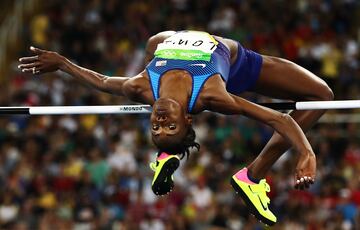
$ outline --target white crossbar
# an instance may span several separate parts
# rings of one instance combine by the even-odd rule
[[[152,109],[150,105],[126,105],[118,106],[112,105],[114,106],[59,106],[29,107],[29,114],[36,115],[46,114],[49,115],[72,114],[132,114],[147,113],[151,113]]]
[[[330,109],[347,109],[360,108],[360,100],[340,100],[336,101],[316,101],[296,102],[295,104],[296,110],[311,110]]]
[[[40,115],[53,115],[76,114],[146,114],[151,113],[152,109],[150,105],[108,105],[106,106],[44,106],[22,107],[0,107],[0,114],[17,114]],[[266,103],[260,104],[267,107],[280,110],[309,110],[332,109],[349,109],[360,108],[360,100],[341,100],[337,101],[317,101],[295,102]]]

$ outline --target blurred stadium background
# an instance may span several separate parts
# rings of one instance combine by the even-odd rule
[[[147,164],[155,158],[155,150],[149,140],[147,115],[115,116],[0,116],[0,229],[150,229],[154,230],[209,229],[265,229],[248,212],[229,186],[229,177],[238,169],[254,159],[271,135],[272,129],[240,116],[218,116],[208,113],[196,117],[194,122],[201,151],[192,154],[189,162],[184,161],[175,175],[176,189],[168,196],[157,198],[150,189],[152,173]],[[327,81],[335,93],[336,99],[360,99],[359,43],[360,39],[360,2],[356,0],[247,0],[218,1],[206,0],[136,0],[132,1],[100,0],[1,0],[0,5],[0,106],[73,105],[102,105],[131,103],[123,98],[101,93],[80,84],[69,77],[58,73],[35,77],[23,74],[17,70],[17,58],[29,54],[28,47],[32,45],[59,52],[80,65],[108,75],[133,75],[143,68],[144,46],[148,37],[162,30],[204,30],[240,41],[245,46],[261,53],[283,57],[299,63]],[[317,181],[308,192],[293,190],[294,154],[290,152],[280,159],[267,178],[271,185],[270,197],[279,222],[273,229],[309,230],[360,229],[360,147],[359,110],[345,111],[329,111],[326,117],[307,134],[318,159]],[[243,95],[253,101],[269,100],[252,94]]]

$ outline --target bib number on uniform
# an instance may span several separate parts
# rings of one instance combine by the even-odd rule
[[[167,59],[192,60],[197,60],[210,61],[212,54],[216,48],[218,43],[212,36],[207,33],[203,32],[187,31],[177,33],[170,37],[164,40],[164,42],[159,44],[158,45],[154,55],[157,57]]]

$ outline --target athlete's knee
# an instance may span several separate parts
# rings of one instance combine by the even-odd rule
[[[332,90],[325,81],[321,79],[309,71],[298,65],[297,64],[285,59],[277,59],[277,62],[280,63],[285,66],[288,66],[289,69],[295,69],[305,76],[305,77],[309,79],[313,79],[312,87],[314,87],[312,90],[312,95],[307,99],[311,100],[328,101],[335,99],[334,98],[334,94]]]
[[[334,100],[334,94],[331,88],[324,82],[322,82],[321,84],[320,82],[320,87],[316,90],[314,90],[314,91],[316,95],[316,100],[320,100],[327,101]]]

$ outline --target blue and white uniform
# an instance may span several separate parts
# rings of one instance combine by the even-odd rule
[[[254,86],[259,76],[262,63],[262,56],[250,50],[245,49],[238,42],[238,54],[237,59],[231,66],[230,61],[230,52],[226,46],[220,42],[216,40],[209,34],[205,32],[191,31],[180,31],[171,36],[158,45],[156,50],[154,59],[150,62],[146,68],[150,81],[152,91],[155,101],[159,98],[160,79],[167,71],[179,69],[188,71],[192,77],[192,91],[190,100],[188,106],[188,111],[190,114],[194,106],[203,86],[208,79],[215,74],[219,74],[226,83],[227,91],[234,94],[238,94],[244,91],[249,90]]]

